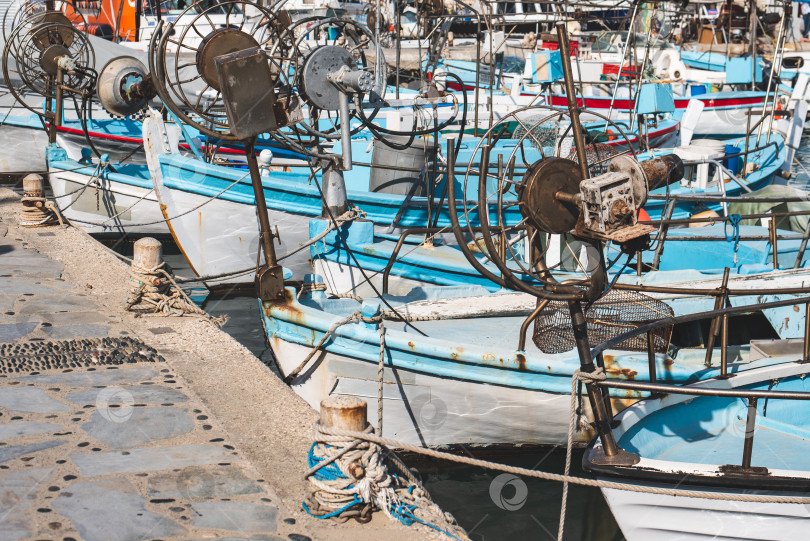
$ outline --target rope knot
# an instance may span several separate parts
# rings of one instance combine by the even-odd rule
[[[594,382],[603,381],[607,379],[604,368],[598,367],[592,372],[584,372],[577,370],[573,373],[576,379],[585,383],[590,383]]]

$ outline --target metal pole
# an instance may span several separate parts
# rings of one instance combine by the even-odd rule
[[[804,232],[797,256],[794,265],[794,269],[800,268],[803,260],[808,240],[810,237],[810,217],[808,217],[808,222]]]
[[[752,72],[752,80],[750,90],[754,91],[756,88],[756,82],[757,42],[756,31],[757,27],[756,22],[757,15],[756,10],[756,0],[751,0],[749,3],[750,31],[749,38],[751,42]]]
[[[676,202],[674,199],[669,201],[666,210],[664,219],[665,223],[662,227],[660,232],[652,266],[654,269],[659,270],[660,260],[663,251],[670,220],[671,220]]]
[[[396,70],[396,99],[400,99],[400,86],[401,42],[401,17],[399,0],[395,0],[396,22]]]
[[[539,315],[545,307],[549,304],[550,300],[548,299],[543,299],[538,302],[536,309],[524,320],[521,326],[518,347],[518,351],[525,352],[526,336],[530,325]]]
[[[778,248],[776,226],[775,218],[771,218],[769,222],[769,227],[770,241],[772,249],[772,253],[773,265],[774,270],[779,270],[778,257]]]
[[[742,467],[745,469],[749,469],[751,465],[757,411],[757,403],[758,399],[755,397],[750,397],[748,400],[748,406],[744,444],[742,462]]]
[[[706,367],[711,366],[715,338],[718,332],[718,326],[719,322],[717,317],[714,317],[711,322],[707,345],[705,360]],[[730,268],[725,267],[721,287],[717,290],[715,299],[714,310],[719,310],[722,306],[723,301],[727,293],[727,286]]]
[[[647,332],[647,348],[648,356],[649,378],[651,383],[655,383],[657,379],[656,372],[656,360],[654,348],[654,340],[652,331]]]
[[[339,99],[339,109],[341,125],[341,138],[343,170],[347,171],[352,169],[351,133],[349,106],[349,98],[346,92],[341,91],[338,95]]]
[[[594,417],[595,424],[605,456],[613,457],[619,454],[620,450],[613,435],[610,420],[607,415],[602,390],[594,381],[585,383],[588,393],[588,397]],[[596,368],[592,360],[587,335],[587,326],[580,301],[569,301],[569,308],[573,330],[581,365],[581,371],[585,373],[592,373]]]
[[[803,346],[803,354],[802,361],[806,362],[810,361],[810,303],[805,304],[805,324]]]
[[[721,377],[724,377],[728,375],[727,370],[727,359],[728,337],[728,314],[723,314],[722,319],[721,344]]]
[[[63,113],[63,90],[64,74],[62,69],[58,67],[57,71],[55,89],[54,115],[50,126],[49,127],[49,143],[56,143],[57,132],[58,128],[61,124]]]
[[[260,243],[265,256],[265,261],[267,266],[275,266],[277,263],[273,240],[264,191],[261,181],[261,175],[259,169],[255,151],[255,144],[256,138],[252,138],[245,142],[245,149],[247,162],[255,197],[258,219],[260,227]]]
[[[564,22],[558,22],[556,25],[561,56],[569,111],[571,118],[573,135],[575,140],[577,155],[583,179],[589,179],[589,173],[584,138],[582,134],[581,125],[579,119],[579,108],[577,100],[569,54],[570,46],[566,27]]]

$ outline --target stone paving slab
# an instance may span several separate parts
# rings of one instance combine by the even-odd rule
[[[240,452],[183,381],[159,356],[157,362],[92,366],[86,359],[73,367],[36,372],[30,365],[16,364],[24,371],[0,374],[0,540],[35,539],[82,539],[90,541],[184,540],[209,538],[305,541],[311,536],[290,517],[277,495]],[[109,317],[91,294],[61,279],[63,265],[4,237],[0,247],[0,342],[47,344],[49,340],[122,336],[130,334],[119,317]],[[41,347],[13,352],[15,345],[3,349],[6,363],[23,363],[17,359],[41,355]],[[52,354],[78,357],[64,341],[64,347]]]

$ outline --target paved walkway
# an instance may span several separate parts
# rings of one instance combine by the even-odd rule
[[[314,520],[299,505],[312,489],[304,476],[313,427],[318,415],[266,366],[230,336],[200,318],[137,317],[125,310],[130,268],[77,229],[56,227],[29,229],[18,227],[19,196],[0,188],[0,541],[23,539],[85,540],[198,539],[208,538],[299,541],[326,539],[337,541],[446,539],[424,526],[405,527],[377,512],[368,524]]]
[[[26,538],[100,541],[152,539],[192,539],[211,538],[303,541],[310,538],[289,514],[266,482],[240,452],[202,404],[189,393],[186,385],[155,350],[130,337],[119,317],[105,314],[94,302],[91,289],[80,289],[62,279],[62,265],[7,237],[7,227],[0,222],[0,452],[0,539],[11,541]]]

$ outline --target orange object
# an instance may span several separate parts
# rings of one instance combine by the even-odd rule
[[[651,218],[647,212],[642,208],[638,210],[638,221],[651,221]]]
[[[113,30],[113,34],[117,32],[117,36],[124,41],[135,41],[137,37],[137,0],[102,0],[101,5],[101,10],[97,18],[97,23],[109,25]]]

